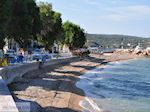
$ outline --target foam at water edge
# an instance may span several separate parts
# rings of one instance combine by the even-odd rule
[[[79,102],[79,105],[84,109],[86,109],[82,112],[103,112],[103,110],[99,108],[99,107],[91,98],[85,97],[85,100]],[[87,102],[89,106],[90,106],[92,107],[84,106],[83,102],[86,101],[86,104]],[[91,108],[91,109],[90,110],[90,108]]]

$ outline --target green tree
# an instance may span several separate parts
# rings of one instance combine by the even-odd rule
[[[57,43],[62,43],[64,40],[64,32],[62,22],[61,14],[57,12],[54,12],[53,15],[53,35],[55,38]]]
[[[6,28],[9,18],[9,14],[10,16],[9,11],[8,4],[8,0],[1,0],[0,3],[0,49],[3,49],[3,47],[5,44],[4,40],[6,36],[5,33],[6,35]]]
[[[65,44],[71,49],[77,48],[81,48],[85,45],[86,39],[84,31],[81,27],[72,23],[68,21],[63,24],[63,25],[65,36]]]
[[[10,18],[7,25],[7,35],[9,38],[13,38],[15,41],[19,43],[21,47],[26,48],[30,39],[33,39],[34,36],[40,32],[40,21],[39,10],[34,0],[9,0],[9,7],[11,14]]]
[[[56,42],[61,42],[63,39],[63,32],[62,23],[61,14],[52,10],[52,5],[50,4],[41,2],[40,4],[39,2],[40,14],[40,15],[42,23],[42,29],[41,34],[39,38],[40,42],[41,42],[45,45],[46,49],[50,49],[53,44],[56,40]]]

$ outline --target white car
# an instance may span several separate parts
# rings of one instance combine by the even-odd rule
[[[51,59],[57,59],[58,57],[58,55],[54,53],[50,53],[49,55],[48,53],[48,58]]]
[[[48,57],[49,56],[40,49],[36,49],[36,51],[35,49],[32,55],[32,60],[43,60],[41,59],[46,58],[47,60]]]

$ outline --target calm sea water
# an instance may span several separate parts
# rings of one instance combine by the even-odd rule
[[[81,75],[81,79],[77,84],[77,86],[85,91],[87,97],[81,104],[86,110],[86,112],[88,112],[87,110],[91,111],[92,112],[96,112],[100,111],[100,109],[106,110],[112,112],[150,112],[150,58],[145,58],[143,59],[138,59],[127,61],[118,62],[110,63],[104,68],[97,68],[93,70],[82,76]]]

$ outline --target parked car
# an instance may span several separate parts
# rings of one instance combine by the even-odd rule
[[[57,59],[58,55],[55,53],[52,53],[48,54],[48,59]]]
[[[4,55],[4,53],[0,48],[0,59],[2,59]]]
[[[5,54],[7,54],[8,56],[12,55],[11,56],[16,54],[16,52],[14,50],[10,49],[8,50],[7,50]]]
[[[9,56],[8,57],[8,59],[9,63],[13,63],[17,62],[18,57],[15,51],[11,49],[10,49],[6,51],[5,55]]]
[[[32,55],[32,60],[42,60],[44,58],[48,58],[48,55],[45,53],[40,49],[35,49]]]

